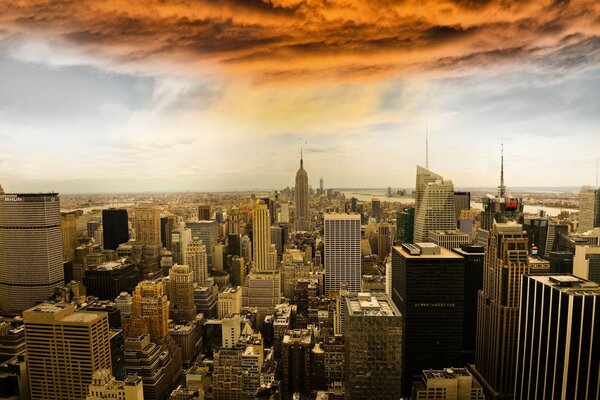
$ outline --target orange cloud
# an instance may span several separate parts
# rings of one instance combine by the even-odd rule
[[[121,65],[139,65],[168,64],[182,73],[191,74],[213,70],[230,77],[249,77],[257,82],[360,79],[373,77],[439,73],[451,74],[510,63],[552,57],[555,63],[574,62],[569,54],[582,48],[600,49],[600,4],[593,0],[553,1],[523,0],[403,0],[247,0],[171,0],[122,0],[118,1],[78,0],[6,0],[0,10],[0,36],[29,34],[41,35],[76,46],[91,56]],[[580,62],[597,62],[586,58],[587,54],[581,54]]]

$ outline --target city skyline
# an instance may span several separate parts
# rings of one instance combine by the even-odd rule
[[[396,6],[383,2],[334,1],[309,3],[298,0],[263,2],[164,2],[148,4],[133,0],[120,2],[6,2],[0,13],[0,179],[6,192],[55,191],[67,193],[167,191],[211,191],[280,188],[292,185],[301,146],[313,188],[323,175],[326,187],[413,187],[415,165],[425,163],[425,130],[429,131],[430,168],[453,181],[456,187],[491,187],[498,181],[500,141],[505,140],[505,177],[508,187],[593,185],[595,181],[600,113],[600,28],[597,4],[592,1],[553,2],[441,1],[409,2]]]

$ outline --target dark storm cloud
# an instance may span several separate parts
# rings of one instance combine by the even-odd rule
[[[172,0],[101,2],[86,0],[34,0],[25,2],[8,0],[0,10],[0,33],[18,35],[40,35],[69,43],[94,56],[120,63],[170,62],[192,74],[200,64],[214,66],[226,74],[251,75],[258,83],[304,77],[314,79],[350,79],[447,70],[453,72],[467,68],[494,66],[498,64],[528,61],[542,51],[557,58],[552,62],[560,68],[580,62],[574,53],[588,51],[600,34],[599,5],[593,0],[558,1],[461,0],[428,1],[406,0],[399,2],[383,0],[368,1],[356,0],[258,0],[196,1]],[[571,42],[564,44],[564,37],[569,37]]]

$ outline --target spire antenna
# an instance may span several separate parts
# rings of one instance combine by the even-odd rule
[[[506,195],[506,188],[504,184],[504,178],[503,149],[503,137],[501,140],[501,167],[500,186],[498,187],[499,191],[499,197],[503,199]]]
[[[429,156],[428,139],[428,126],[426,126],[426,169],[429,170]]]
[[[598,189],[598,160],[596,157],[596,189]]]
[[[303,149],[301,145],[301,156],[300,165],[302,169],[303,167]]]

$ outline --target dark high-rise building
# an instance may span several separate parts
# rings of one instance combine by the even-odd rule
[[[546,248],[549,226],[548,218],[544,217],[526,217],[524,221],[523,227],[526,233],[530,246],[530,251],[532,255],[536,255],[543,256],[546,252]]]
[[[400,311],[404,320],[403,362],[402,383],[404,396],[410,396],[413,382],[421,379],[422,370],[430,368],[443,368],[449,365],[461,365],[462,361],[464,290],[464,257],[431,243],[418,243],[392,247],[392,299]]]
[[[464,273],[464,306],[463,329],[463,365],[469,364],[475,362],[475,355],[477,323],[477,303],[478,293],[483,287],[483,271],[484,267],[485,251],[483,246],[467,244],[463,244],[458,248],[453,249],[454,252],[462,256],[465,260]]]
[[[388,400],[400,400],[402,385],[403,325],[403,317],[391,300],[388,295],[379,293],[360,293],[345,295],[345,368],[346,398],[354,400],[367,400],[371,399]]]
[[[503,223],[509,221],[516,221],[523,224],[523,214],[524,204],[522,198],[509,198],[507,195],[507,189],[504,183],[503,154],[503,146],[502,144],[501,163],[501,171],[500,184],[498,187],[498,192],[496,196],[492,195],[488,195],[482,198],[482,202],[483,210],[481,214],[481,229],[490,231],[492,229],[494,222]]]
[[[569,230],[569,226],[566,224],[559,224],[550,222],[548,226],[548,230],[546,239],[546,243],[544,247],[544,253],[538,252],[539,255],[548,258],[551,252],[558,250],[559,237],[562,235],[568,235]]]
[[[56,288],[64,287],[63,251],[61,227],[60,200],[57,193],[47,193],[43,194],[0,194],[0,313],[18,314],[40,302],[47,300]]]
[[[311,390],[311,350],[314,344],[311,330],[301,329],[287,331],[281,344],[282,350],[281,361],[280,359],[282,375],[281,381],[282,391],[287,398],[291,398],[292,394],[297,392],[306,396],[310,394]]]
[[[478,293],[478,310],[476,356],[476,364],[472,369],[475,376],[484,389],[486,399],[511,399],[514,391],[514,385],[517,344],[521,275],[531,273],[528,249],[528,241],[521,225],[513,222],[494,224],[489,240],[489,247],[486,255],[483,290]]]
[[[160,216],[160,229],[161,241],[165,248],[171,251],[172,249],[172,231],[177,228],[177,217],[173,215],[167,216]]]
[[[455,191],[454,194],[455,210],[455,214],[457,222],[457,228],[459,228],[459,224],[460,216],[462,210],[471,210],[470,204],[471,198],[470,192],[459,192]]]
[[[404,211],[400,212],[396,214],[396,244],[400,245],[404,243],[412,243],[414,235],[414,222],[415,210],[413,206],[409,208],[405,208]]]
[[[523,222],[523,213],[524,205],[521,198],[507,198],[507,199],[490,196],[482,198],[483,210],[481,214],[481,229],[491,230],[494,222],[504,222],[512,220],[516,221]]]
[[[520,317],[516,371],[515,399],[524,400],[549,399],[600,399],[600,394],[600,335],[598,331],[600,327],[600,287],[594,282],[586,281],[569,274],[553,275],[523,276],[521,288]]]
[[[106,262],[93,268],[89,268],[84,271],[83,283],[87,290],[87,294],[97,297],[102,300],[114,300],[122,292],[132,292],[141,279],[140,273],[134,263],[122,260],[117,262]]]
[[[202,221],[206,221],[211,220],[212,213],[211,206],[208,204],[198,205],[198,220]]]
[[[377,220],[379,220],[381,215],[381,202],[379,199],[373,198],[371,201],[371,216]]]
[[[574,253],[567,251],[554,251],[549,253],[550,272],[554,274],[561,274],[565,273],[572,274],[573,272],[573,263]]]
[[[116,250],[120,244],[127,243],[129,239],[128,218],[127,210],[123,209],[107,209],[102,211],[103,237],[103,245],[105,249]]]

